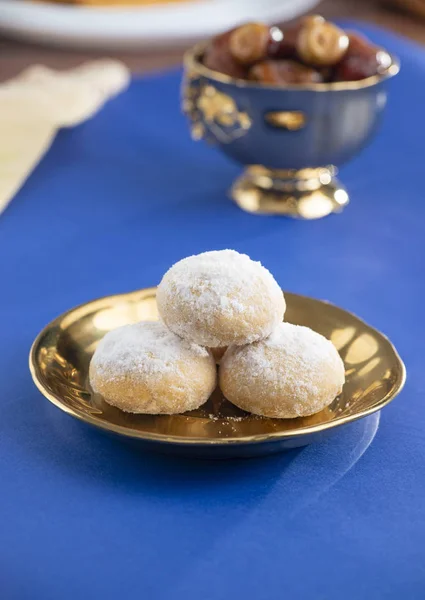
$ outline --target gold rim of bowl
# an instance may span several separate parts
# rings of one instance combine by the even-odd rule
[[[92,415],[67,405],[59,395],[51,393],[44,384],[40,376],[39,362],[37,357],[41,339],[58,327],[64,329],[64,322],[74,323],[80,318],[101,308],[116,300],[118,302],[134,302],[138,299],[146,298],[155,294],[157,288],[153,287],[127,293],[103,297],[80,305],[62,314],[46,326],[38,335],[32,345],[29,357],[29,368],[35,384],[41,393],[52,403],[66,413],[82,421],[107,431],[125,436],[130,438],[181,445],[238,445],[276,441],[280,439],[296,438],[331,429],[360,419],[380,410],[398,395],[404,386],[406,378],[406,370],[403,362],[394,346],[386,336],[366,323],[354,314],[326,301],[318,300],[297,294],[287,294],[290,296],[322,304],[341,312],[360,323],[386,344],[393,354],[395,364],[397,368],[397,378],[391,390],[374,405],[345,416],[337,417],[329,421],[297,429],[287,431],[269,432],[262,434],[246,435],[242,437],[212,438],[190,437],[184,437],[146,432],[142,432],[99,419]]]
[[[391,64],[383,73],[356,81],[349,81],[322,83],[300,84],[296,84],[281,86],[270,84],[262,84],[243,79],[235,78],[211,69],[205,66],[200,60],[207,46],[207,42],[203,42],[196,45],[186,52],[184,56],[184,65],[189,72],[195,72],[214,81],[227,84],[231,84],[239,88],[254,89],[270,89],[281,91],[289,90],[298,91],[320,91],[318,92],[356,90],[371,87],[398,74],[400,67],[399,58],[383,49],[391,58]]]

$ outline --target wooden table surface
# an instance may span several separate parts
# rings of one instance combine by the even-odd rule
[[[28,65],[35,63],[42,63],[55,68],[66,68],[79,64],[85,60],[107,55],[114,56],[126,62],[134,72],[140,73],[173,66],[180,63],[184,48],[174,49],[168,49],[151,53],[145,51],[118,53],[113,54],[102,52],[64,50],[33,45],[0,37],[0,80],[4,80],[16,74]],[[382,2],[371,0],[324,0],[313,12],[320,13],[329,18],[348,17],[376,23],[425,44],[425,20],[384,6]]]

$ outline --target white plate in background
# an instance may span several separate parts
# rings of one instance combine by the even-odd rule
[[[0,32],[12,37],[40,43],[64,47],[114,49],[146,49],[186,44],[227,29],[238,23],[253,20],[274,21],[291,19],[307,11],[317,4],[319,0],[194,0],[178,3],[149,5],[137,7],[91,7],[29,1],[25,0],[0,0]]]

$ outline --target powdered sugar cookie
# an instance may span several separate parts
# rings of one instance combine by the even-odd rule
[[[241,409],[260,415],[273,418],[292,418],[311,415],[321,410],[330,404],[341,391],[345,381],[344,364],[333,344],[323,336],[306,327],[293,325],[288,323],[281,323],[267,339],[247,346],[229,348],[220,363],[219,378],[222,391],[226,398]]]
[[[165,414],[174,414],[189,411],[200,407],[210,396],[216,385],[216,365],[211,353],[205,349],[183,340],[168,330],[159,322],[141,322],[117,328],[105,335],[98,345],[91,361],[89,374],[91,385],[94,391],[101,394],[106,402],[124,411],[134,413]]]
[[[216,349],[234,344],[238,345],[250,343],[267,337],[282,320],[285,312],[285,301],[281,290],[270,272],[259,263],[251,260],[248,256],[232,250],[207,252],[186,258],[175,264],[164,276],[158,288],[157,295],[158,310],[163,321],[169,329],[183,338],[198,344]]]

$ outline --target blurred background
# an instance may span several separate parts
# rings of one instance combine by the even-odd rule
[[[23,0],[0,0],[0,80],[4,80],[16,74],[29,64],[40,63],[57,68],[71,67],[91,58],[109,56],[122,59],[136,74],[178,65],[185,49],[196,39],[205,38],[236,23],[253,19],[270,21],[289,20],[307,12],[319,13],[330,19],[357,19],[382,26],[420,42],[425,42],[425,0],[326,0],[319,2],[312,0],[265,0],[261,2],[250,0],[185,0],[129,0],[125,3],[118,0],[55,0],[51,2],[38,2]]]

